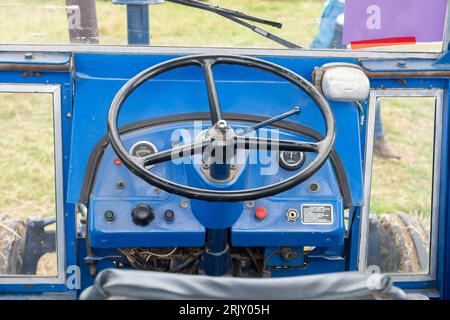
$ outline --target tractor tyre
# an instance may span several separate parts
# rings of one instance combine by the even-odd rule
[[[429,233],[421,221],[418,217],[399,212],[379,216],[371,216],[369,222],[369,237],[367,267],[372,266],[378,266],[381,273],[419,273],[428,271],[429,263]]]
[[[22,274],[23,257],[24,253],[26,236],[26,227],[25,222],[6,215],[0,214],[0,275]]]

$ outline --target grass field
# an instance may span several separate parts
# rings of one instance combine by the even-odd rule
[[[151,6],[151,41],[153,45],[196,46],[235,46],[280,47],[279,45],[255,34],[234,23],[214,14],[169,3]],[[68,43],[67,22],[64,4],[65,0],[14,0],[0,3],[0,43],[44,43],[61,44]],[[317,26],[323,6],[324,0],[244,0],[222,0],[215,2],[222,6],[246,12],[259,17],[278,21],[284,24],[283,30],[267,27],[271,31],[294,42],[309,46],[317,31]],[[124,6],[112,5],[110,1],[97,1],[97,12],[101,44],[126,44],[126,11]],[[10,17],[14,17],[19,23],[11,23]]]
[[[385,133],[391,145],[402,157],[401,161],[393,160],[383,160],[375,157],[373,168],[371,202],[371,212],[380,214],[398,211],[419,215],[427,222],[425,218],[429,217],[431,208],[431,198],[434,127],[434,114],[435,102],[434,98],[381,98],[382,117]]]

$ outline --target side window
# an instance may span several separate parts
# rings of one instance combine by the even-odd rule
[[[59,183],[60,179],[55,173],[60,153],[60,140],[55,132],[59,131],[54,110],[59,110],[59,87],[54,86],[0,85],[0,190],[0,283],[3,277],[12,278],[17,277],[18,281],[25,276],[30,277],[58,279],[63,274],[64,254],[58,251],[58,239],[62,240],[63,220],[59,206],[62,206],[61,187]]]
[[[380,90],[372,92],[369,110],[368,139],[366,157],[366,179],[365,183],[366,201],[363,216],[363,227],[362,232],[368,234],[362,240],[360,268],[392,274],[395,280],[401,281],[403,276],[418,275],[421,280],[433,279],[435,271],[436,222],[438,213],[435,209],[436,205],[439,171],[435,144],[440,142],[441,115],[442,96],[439,90],[400,91]],[[403,278],[410,280],[414,278]]]

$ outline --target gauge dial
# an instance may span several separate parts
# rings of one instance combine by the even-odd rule
[[[280,151],[279,162],[282,168],[291,171],[299,169],[304,163],[305,159],[305,156],[303,152],[299,151]]]
[[[131,147],[129,152],[132,156],[142,158],[146,157],[157,152],[159,152],[158,151],[155,145],[150,142],[146,141],[140,141],[136,143]],[[150,165],[145,167],[147,169],[151,169],[154,165]]]

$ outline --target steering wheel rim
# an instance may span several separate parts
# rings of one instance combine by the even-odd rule
[[[193,199],[212,201],[223,201],[230,202],[250,200],[254,200],[275,195],[290,189],[306,180],[319,170],[329,157],[335,142],[336,127],[333,113],[327,101],[311,83],[299,75],[288,69],[273,63],[247,56],[225,55],[194,55],[174,59],[160,63],[141,72],[129,80],[116,94],[109,109],[107,123],[108,136],[113,149],[126,167],[135,175],[152,185],[170,193]],[[221,64],[238,65],[260,69],[280,77],[288,81],[304,91],[314,102],[325,121],[326,133],[325,137],[320,141],[313,143],[290,140],[279,140],[279,150],[302,151],[311,151],[317,153],[314,159],[304,168],[290,177],[279,182],[257,188],[238,190],[215,190],[190,187],[163,178],[144,168],[149,165],[166,161],[175,154],[185,156],[190,152],[203,151],[205,147],[213,142],[204,140],[188,146],[182,146],[159,152],[148,157],[151,160],[134,157],[126,150],[121,141],[118,128],[118,118],[122,107],[127,98],[142,84],[160,74],[176,69],[189,66],[198,66],[204,69],[206,81],[212,122],[213,126],[223,119],[216,90],[212,67]],[[270,143],[257,137],[257,147],[263,147],[270,148]],[[246,148],[250,149],[253,143],[250,138],[243,137]]]

